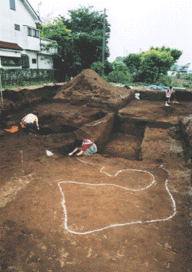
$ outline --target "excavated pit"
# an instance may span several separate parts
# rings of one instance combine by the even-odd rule
[[[122,89],[115,89],[117,95],[110,99],[110,90],[104,91],[98,86],[97,81],[103,84],[101,79],[91,73],[94,77],[89,79],[97,85],[83,83],[85,79],[79,77],[65,86],[57,96],[57,100],[47,101],[42,104],[42,100],[32,106],[31,96],[34,102],[37,98],[28,92],[28,109],[24,95],[19,108],[5,100],[8,105],[3,123],[7,127],[19,124],[21,118],[34,109],[39,112],[40,128],[44,129],[44,135],[31,135],[20,130],[12,135],[0,127],[0,164],[1,208],[0,227],[1,231],[0,252],[0,269],[24,271],[127,271],[131,272],[156,271],[190,271],[191,259],[190,241],[191,219],[191,196],[188,192],[189,188],[190,169],[185,164],[180,138],[188,139],[188,147],[191,143],[187,116],[191,114],[191,101],[182,101],[165,109],[163,97],[158,100],[136,100],[122,101],[119,94],[123,96]],[[100,154],[86,157],[66,156],[76,137],[86,137],[92,139],[97,143]],[[52,129],[54,133],[45,135],[45,129]],[[97,230],[81,236],[80,232]],[[69,233],[70,229],[78,232],[80,235]],[[54,155],[49,157],[45,151],[51,151]],[[64,213],[63,205],[65,201],[67,214]],[[105,228],[116,224],[124,224],[110,228]],[[178,127],[179,117],[183,126]],[[82,105],[85,98],[88,104]],[[151,90],[152,97],[157,95]],[[149,172],[155,177],[155,184],[153,179]],[[123,190],[122,186],[132,190]]]
[[[125,158],[131,160],[142,160],[141,153],[141,143],[142,143],[145,130],[147,122],[143,121],[123,120],[121,120],[116,116],[111,134],[108,141],[106,145],[102,151],[102,153],[109,156],[110,157],[118,157]]]
[[[100,146],[98,153],[103,154],[109,157],[118,157],[138,161],[147,160],[147,155],[142,153],[142,148],[146,153],[146,148],[143,148],[146,128],[154,130],[157,134],[162,131],[167,131],[172,127],[177,125],[180,117],[184,114],[190,113],[190,102],[184,102],[177,105],[171,105],[170,107],[166,107],[160,102],[142,100],[138,101],[133,100],[133,101],[123,108],[115,113],[114,121],[109,136],[104,145]],[[99,123],[107,115],[107,111],[105,110],[83,106],[72,105],[59,102],[38,104],[9,115],[4,114],[1,124],[2,129],[8,128],[14,125],[18,125],[23,116],[28,113],[36,110],[40,113],[39,117],[40,129],[34,132],[38,137],[50,136],[52,141],[49,142],[49,146],[61,154],[66,155],[73,146],[72,141],[78,136],[74,133],[83,127],[88,127],[91,122],[95,121]],[[184,150],[185,160],[188,160],[190,155],[189,151],[189,144],[180,130],[180,140]],[[159,158],[154,157],[154,161],[157,163],[163,160],[160,154]],[[29,133],[26,130],[21,130],[25,133]]]

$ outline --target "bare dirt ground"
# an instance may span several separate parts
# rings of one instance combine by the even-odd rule
[[[192,272],[191,257],[190,188],[190,166],[185,160],[184,152],[178,141],[174,147],[166,127],[154,127],[153,117],[162,124],[163,116],[171,119],[190,114],[191,102],[184,102],[179,106],[172,105],[172,110],[164,109],[164,102],[155,101],[139,101],[135,100],[125,109],[119,111],[120,119],[113,125],[119,128],[114,130],[107,143],[97,154],[92,156],[72,157],[67,156],[68,151],[72,148],[72,143],[75,138],[77,129],[84,125],[103,120],[108,112],[100,109],[90,108],[85,105],[78,106],[56,102],[40,104],[7,117],[7,126],[17,125],[23,115],[34,108],[40,112],[40,124],[43,134],[29,134],[21,130],[13,134],[4,133],[0,139],[0,148],[1,152],[0,163],[0,271],[41,272],[80,271],[135,272]],[[150,127],[147,122],[140,135],[139,128],[130,123],[130,118],[135,121],[150,119]],[[134,149],[141,149],[140,158],[134,154]],[[46,155],[46,150],[52,151],[54,155],[50,157]],[[127,121],[121,122],[126,115]]]

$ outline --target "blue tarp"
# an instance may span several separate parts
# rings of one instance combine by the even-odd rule
[[[165,86],[159,85],[160,86],[154,85],[150,85],[148,86],[144,86],[147,88],[153,89],[157,89],[162,90],[166,88]]]

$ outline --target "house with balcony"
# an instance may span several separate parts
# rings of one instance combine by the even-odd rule
[[[52,47],[47,50],[46,51],[44,46],[50,42],[49,40],[41,39],[40,34],[38,27],[42,22],[40,18],[33,8],[30,4],[28,0],[1,0],[0,17],[0,68],[7,69],[20,69],[24,68],[37,69],[53,69],[53,54],[57,52],[56,47]]]

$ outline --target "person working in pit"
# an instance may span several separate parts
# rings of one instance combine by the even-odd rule
[[[75,153],[77,156],[84,155],[91,155],[96,153],[97,151],[97,147],[95,143],[88,139],[81,139],[77,138],[74,143],[75,149],[70,153],[67,155],[71,156]],[[77,153],[76,153],[77,151],[79,152]]]
[[[38,113],[34,111],[34,113],[30,113],[25,116],[21,121],[21,127],[24,128],[28,129],[31,132],[37,129],[39,130],[39,124],[38,117]]]

